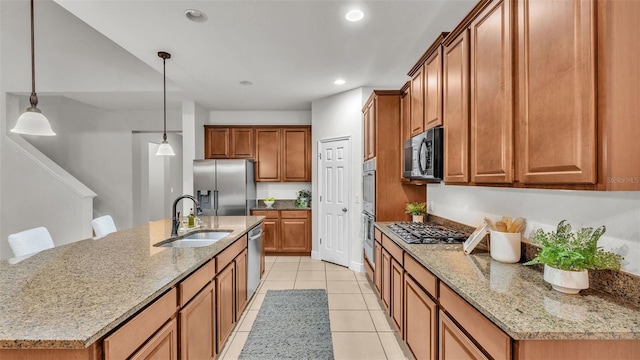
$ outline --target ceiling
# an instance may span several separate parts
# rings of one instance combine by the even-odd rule
[[[451,30],[475,4],[477,0],[347,1],[277,1],[263,0],[259,1],[93,0],[53,0],[59,5],[153,69],[162,72],[162,61],[156,54],[162,50],[173,54],[166,66],[167,77],[174,87],[172,99],[192,99],[209,110],[311,110],[311,101],[362,86],[399,89],[409,78],[406,74],[440,32]],[[75,92],[69,94],[72,98],[110,108],[128,107],[158,100],[149,93],[139,94],[139,98],[121,94]],[[184,14],[185,9],[197,9],[208,15],[208,21],[201,23],[189,21]],[[366,15],[362,21],[354,23],[345,20],[345,13],[352,8],[361,8]],[[343,85],[335,85],[333,81],[340,77],[347,82]],[[253,86],[240,85],[240,81],[251,81]]]

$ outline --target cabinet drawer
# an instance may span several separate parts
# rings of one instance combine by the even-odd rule
[[[381,243],[382,243],[382,233],[378,228],[374,228],[374,236],[375,240]]]
[[[280,217],[283,218],[299,218],[304,219],[308,218],[308,214],[309,212],[305,210],[284,210],[280,211]]]
[[[168,292],[122,326],[112,334],[104,340],[104,352],[105,360],[116,359],[126,359],[137,349],[144,343],[168,320],[176,313],[177,307],[177,288],[173,288]]]
[[[279,217],[279,211],[277,210],[252,210],[251,213],[254,216],[265,216],[265,218],[270,219],[278,219]]]
[[[498,360],[505,359],[511,359],[511,341],[510,337],[448,287],[440,282],[440,304],[444,311],[450,315],[454,320],[458,322],[463,329],[493,358]]]
[[[216,274],[223,270],[226,266],[230,263],[247,247],[247,235],[245,234],[239,239],[220,253],[215,257]]]
[[[182,307],[202,289],[206,284],[212,280],[215,275],[215,258],[201,267],[180,283],[178,287],[179,293],[179,306]]]
[[[419,263],[409,255],[405,253],[404,258],[404,266],[405,270],[422,288],[426,290],[429,295],[435,299],[437,299],[437,279],[431,272],[424,268],[424,266]]]
[[[389,238],[386,235],[382,234],[382,243],[383,247],[387,250],[392,257],[396,259],[400,264],[401,265],[403,265],[403,250]]]

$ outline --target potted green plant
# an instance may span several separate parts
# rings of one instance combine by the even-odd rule
[[[423,222],[424,220],[424,216],[426,212],[426,203],[424,202],[412,202],[407,204],[405,209],[408,214],[412,215],[412,221],[415,222]]]
[[[604,269],[619,270],[622,259],[620,255],[606,251],[596,245],[599,239],[606,231],[605,225],[596,228],[586,227],[574,232],[566,220],[562,220],[558,225],[555,232],[546,232],[541,229],[536,230],[529,239],[532,243],[540,246],[537,255],[524,265],[544,264],[544,280],[550,283],[555,290],[571,294],[576,294],[582,289],[587,289],[589,284],[588,270],[600,270]]]
[[[296,202],[296,207],[303,208],[305,208],[309,206],[311,198],[311,191],[309,190],[303,189],[299,191],[298,192],[298,196]]]

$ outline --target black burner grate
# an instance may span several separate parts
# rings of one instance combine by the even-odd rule
[[[434,223],[397,222],[387,226],[391,231],[397,235],[403,240],[408,243],[427,244],[436,244],[459,243],[463,242],[470,236],[468,234],[456,231]]]

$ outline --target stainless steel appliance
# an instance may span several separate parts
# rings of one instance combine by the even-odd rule
[[[374,158],[363,163],[363,227],[362,231],[363,235],[363,245],[365,253],[372,267],[375,267],[374,250],[374,230],[373,230],[375,219],[375,194],[376,162]]]
[[[437,127],[428,130],[411,138],[404,143],[404,160],[403,177],[411,179],[433,181],[438,181],[442,180],[443,174],[443,127]]]
[[[247,286],[248,300],[252,297],[260,283],[260,274],[262,239],[262,228],[260,224],[250,230],[248,234],[248,243],[247,266]]]
[[[249,215],[251,208],[256,206],[256,187],[254,179],[254,164],[253,160],[233,159],[225,159],[223,160],[194,160],[193,164],[194,186],[194,193],[202,211],[203,215]]]
[[[463,243],[469,236],[469,234],[451,229],[438,224],[431,223],[401,222],[397,222],[386,226],[390,230],[404,241],[413,244],[442,244]]]

